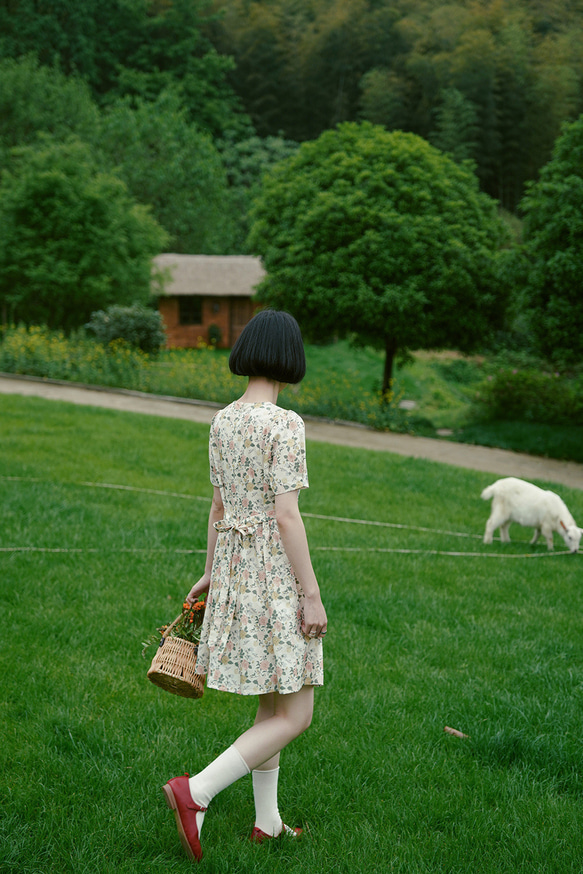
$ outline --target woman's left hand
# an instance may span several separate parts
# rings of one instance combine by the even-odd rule
[[[320,597],[319,592],[313,596],[304,598],[303,610],[302,631],[305,636],[312,638],[322,638],[327,632],[327,619],[326,612]]]
[[[192,587],[185,600],[191,605],[201,595],[208,592],[210,584],[210,574],[204,574],[196,584]]]

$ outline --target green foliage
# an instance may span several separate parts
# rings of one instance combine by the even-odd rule
[[[51,134],[56,140],[64,140],[74,134],[86,140],[92,137],[98,125],[99,113],[86,83],[76,76],[67,77],[58,68],[42,67],[32,55],[17,60],[7,59],[0,61],[0,166],[7,162],[9,149],[16,146],[31,145],[36,142],[39,133]]]
[[[60,144],[47,139],[41,147],[24,147],[13,151],[9,169],[4,171],[0,185],[0,304],[4,321],[21,321],[70,328],[84,324],[94,310],[112,304],[150,298],[150,259],[163,248],[167,236],[144,207],[136,204],[119,178],[99,171],[90,148],[78,140]]]
[[[130,193],[139,202],[150,205],[154,216],[169,234],[169,245],[172,252],[215,254],[231,251],[234,231],[225,172],[219,155],[210,137],[190,122],[182,99],[175,89],[162,92],[154,101],[124,99],[113,104],[104,113],[95,137],[95,144],[102,149],[109,165],[116,166]]]
[[[50,67],[57,64],[66,75],[78,74],[90,83],[93,89],[111,76],[121,47],[127,45],[128,28],[135,24],[140,4],[138,0],[84,0],[75,4],[74,15],[67,0],[55,0],[41,6],[33,0],[20,0],[14,3],[0,5],[0,56],[13,58],[32,53],[37,55],[41,64]]]
[[[217,135],[234,125],[244,124],[237,99],[226,78],[233,65],[229,57],[220,55],[202,32],[207,0],[85,0],[75,3],[73,13],[69,0],[56,0],[41,7],[33,0],[20,0],[0,7],[0,57],[15,58],[35,52],[41,64],[52,67],[57,64],[66,75],[78,75],[88,83],[95,97],[103,103],[127,94],[153,100],[171,84],[180,87],[191,120]]]
[[[279,136],[268,136],[264,138],[254,135],[240,139],[233,130],[216,143],[227,174],[227,178],[230,189],[230,207],[237,224],[236,233],[233,243],[233,252],[246,253],[246,242],[249,231],[249,212],[254,194],[258,192],[263,174],[275,164],[293,154],[297,149],[299,144]]]
[[[575,122],[566,126],[555,147],[551,161],[542,169],[539,181],[530,185],[522,204],[525,215],[524,236],[525,242],[527,285],[524,301],[531,314],[531,328],[543,354],[558,362],[575,363],[580,361],[583,353],[583,316],[581,305],[583,294],[583,144],[583,115]]]
[[[370,124],[346,123],[301,146],[300,151],[268,172],[254,208],[250,246],[263,256],[268,275],[259,288],[259,299],[294,313],[311,338],[321,339],[339,333],[355,332],[366,343],[376,343],[388,351],[383,391],[388,388],[394,354],[407,349],[453,347],[468,351],[482,343],[492,327],[503,319],[504,289],[497,268],[497,251],[506,238],[505,226],[497,216],[495,203],[479,192],[475,176],[416,136],[399,132],[390,133]]]
[[[411,130],[412,126],[409,90],[407,83],[393,71],[384,67],[375,67],[364,74],[360,81],[360,115],[367,120],[375,124],[381,124],[389,130]]]
[[[479,386],[475,402],[478,414],[494,420],[529,421],[544,424],[563,425],[583,425],[583,386],[581,380],[568,379],[558,373],[551,373],[535,369],[499,368]]]
[[[448,362],[439,361],[435,364],[435,368],[442,376],[447,381],[461,386],[470,385],[476,382],[481,377],[481,370],[478,364],[474,361],[463,358],[455,358]]]
[[[582,9],[568,2],[515,0],[474,3],[411,0],[363,2],[356,0],[225,0],[226,13],[213,27],[213,38],[221,51],[234,56],[238,68],[231,80],[262,136],[280,131],[297,141],[311,140],[340,121],[364,119],[395,129],[413,132],[458,155],[474,159],[483,190],[514,211],[522,195],[524,185],[547,160],[562,123],[583,111],[583,72],[579,61],[583,51]]]
[[[150,358],[139,349],[121,341],[111,343],[105,346],[77,331],[66,336],[63,331],[52,331],[44,327],[21,325],[15,328],[8,328],[3,333],[3,340],[0,346],[0,370],[17,374],[32,374],[36,376],[113,387],[117,386],[143,391],[150,390],[146,369]]]
[[[123,31],[128,51],[121,51],[118,60],[120,71],[108,92],[108,97],[128,94],[153,100],[170,86],[178,86],[188,112],[189,120],[218,137],[231,127],[245,128],[249,122],[241,112],[239,103],[227,80],[227,75],[234,67],[232,59],[218,53],[201,30],[206,19],[203,12],[209,0],[171,0],[164,2],[151,1],[139,6],[134,34]]]
[[[113,305],[104,310],[93,312],[89,321],[85,326],[90,333],[94,335],[97,341],[105,345],[120,339],[149,353],[156,353],[164,343],[166,338],[163,321],[159,312],[140,304],[125,307],[118,305]]]
[[[435,111],[436,123],[435,129],[430,133],[429,140],[434,146],[447,153],[458,163],[468,160],[472,160],[476,154],[478,129],[476,107],[457,88],[443,89],[442,96],[442,101]]]

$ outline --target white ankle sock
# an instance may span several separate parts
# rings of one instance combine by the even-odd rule
[[[278,808],[277,792],[279,772],[279,768],[266,771],[260,770],[253,770],[252,775],[256,815],[255,826],[268,835],[275,836],[281,832],[283,825]]]
[[[232,745],[198,774],[190,778],[189,787],[192,798],[198,805],[207,808],[216,794],[242,777],[250,773],[250,769],[237,749]],[[205,813],[203,811],[196,814],[197,824],[200,835]]]

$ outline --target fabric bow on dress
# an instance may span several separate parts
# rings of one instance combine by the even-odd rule
[[[218,533],[223,533],[231,531],[246,536],[254,534],[259,526],[276,518],[267,514],[255,514],[241,520],[226,518],[214,523],[214,527]]]

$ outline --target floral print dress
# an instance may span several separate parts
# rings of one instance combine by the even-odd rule
[[[286,554],[275,517],[275,495],[308,487],[305,453],[304,423],[298,415],[268,402],[250,403],[236,401],[216,414],[211,425],[209,452],[212,484],[220,488],[224,509],[224,519],[214,524],[218,534],[214,555],[211,580],[197,660],[197,671],[207,675],[207,685],[211,688],[247,695],[273,692],[288,693],[299,691],[303,685],[323,685],[322,640],[306,637],[301,630],[303,593]]]

